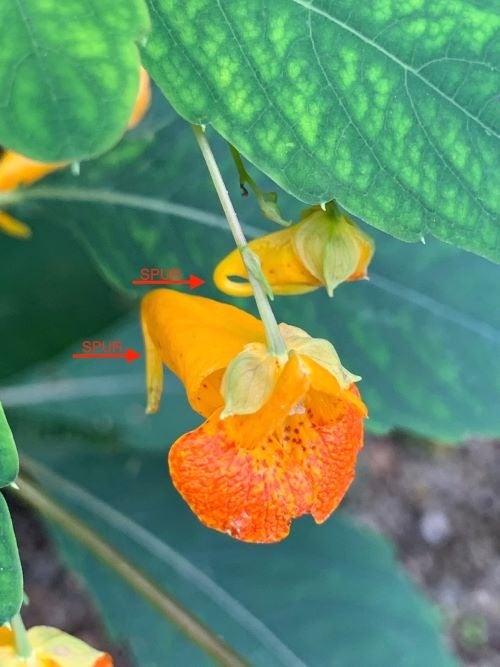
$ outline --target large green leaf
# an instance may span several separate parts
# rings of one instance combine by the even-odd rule
[[[396,426],[446,440],[462,438],[470,434],[495,435],[500,434],[500,414],[496,407],[500,389],[500,315],[497,299],[500,269],[488,262],[430,239],[427,244],[409,245],[377,233],[377,249],[369,281],[341,286],[331,302],[323,291],[299,297],[277,298],[275,304],[281,319],[333,340],[347,368],[364,376],[360,386],[370,410],[369,428],[380,433]],[[186,276],[193,272],[208,281],[198,293],[221,298],[209,283],[214,263],[233,246],[190,130],[170,112],[149,119],[140,132],[127,137],[116,149],[96,162],[86,165],[78,179],[64,172],[19,195],[28,198],[12,211],[30,222],[40,238],[50,232],[49,221],[66,221],[83,240],[107,278],[119,288],[142,295],[146,288],[135,288],[130,284],[143,266],[180,267]],[[109,374],[117,366],[67,366],[65,376],[88,372],[92,375]],[[239,207],[245,220],[259,221],[259,213],[253,203],[244,199]],[[137,317],[135,327],[125,335],[128,346],[141,345]],[[157,440],[145,424],[140,442],[147,444]],[[296,204],[284,200],[286,217],[298,215]],[[237,188],[237,176],[231,166],[225,172],[229,183]],[[14,345],[19,333],[4,338],[4,344]],[[226,163],[227,149],[220,148],[221,163]],[[251,299],[238,304],[251,309]],[[122,336],[119,331],[111,331],[107,337]],[[46,345],[56,335],[45,335]],[[246,230],[254,234],[260,231],[248,226]],[[155,133],[161,121],[167,126]],[[39,308],[47,307],[42,297]],[[240,195],[232,188],[235,201]]]
[[[2,492],[0,490],[0,626],[17,614],[21,606],[23,598],[23,581],[21,565],[18,552],[16,540],[8,507]]]
[[[0,488],[12,483],[17,477],[19,467],[19,463],[17,451],[15,443],[1,403],[0,404]]]
[[[186,507],[169,482],[164,456],[118,454],[115,443],[81,441],[74,433],[71,439],[53,422],[53,432],[64,434],[45,443],[33,427],[28,409],[12,413],[26,449],[59,473],[38,476],[44,488],[94,527],[215,631],[247,657],[254,667],[296,666],[379,667],[404,664],[408,667],[448,667],[455,664],[440,642],[438,616],[416,591],[395,563],[391,550],[382,539],[355,526],[350,520],[338,515],[319,528],[306,518],[294,524],[291,537],[281,544],[269,546],[246,545],[204,528]],[[172,664],[205,666],[211,664],[164,620],[89,554],[66,540],[61,543],[74,568],[86,579],[117,639],[129,643],[140,667]],[[169,441],[176,430],[189,426],[175,412],[163,436]],[[87,415],[90,405],[81,404],[81,416]],[[127,413],[122,411],[122,422],[128,422]]]
[[[125,130],[137,93],[139,82],[139,55],[136,42],[145,36],[149,27],[147,8],[143,0],[101,0],[90,4],[75,0],[47,0],[3,0],[0,4],[0,24],[2,28],[2,53],[0,57],[0,88],[2,95],[0,106],[0,144],[39,160],[48,161],[83,159],[101,153],[114,144]]]
[[[3,352],[0,356],[0,378],[4,378],[32,364],[49,358],[74,341],[89,337],[101,327],[110,323],[129,307],[129,300],[111,290],[95,271],[90,260],[64,227],[55,224],[37,223],[33,238],[27,241],[10,238],[0,233],[0,337]]]
[[[498,98],[500,42],[498,36],[500,17],[496,0],[435,0],[355,2],[348,0],[206,0],[149,0],[154,28],[144,52],[146,65],[177,111],[193,123],[210,123],[249,159],[293,195],[306,202],[323,202],[335,197],[348,211],[401,239],[414,240],[428,234],[500,262],[498,136],[500,125]]]
[[[0,626],[15,615],[21,607],[23,596],[23,581],[22,570],[18,552],[16,540],[8,507],[2,492],[0,490]],[[2,407],[0,402],[0,488],[13,482],[17,475],[19,465],[17,451],[13,437]]]

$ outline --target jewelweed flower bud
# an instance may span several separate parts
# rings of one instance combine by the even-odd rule
[[[12,237],[26,239],[30,238],[32,234],[31,228],[27,225],[4,211],[0,211],[0,231]]]
[[[329,296],[333,296],[334,290],[340,283],[364,278],[374,251],[374,241],[356,225],[347,215],[340,211],[334,202],[329,202],[324,209],[320,205],[309,208],[302,214],[300,222],[283,230],[263,236],[250,242],[249,247],[260,257],[262,272],[274,293],[283,295],[306,293],[325,285]],[[249,282],[243,281],[248,275],[238,251],[233,251],[220,262],[214,272],[214,282],[220,290],[233,296],[251,296],[252,290]]]
[[[333,296],[335,288],[342,282],[356,280],[366,277],[367,267],[372,257],[374,249],[373,240],[366,234],[348,217],[339,210],[334,202],[330,202],[324,211],[320,206],[313,207],[307,211],[298,225],[293,240],[294,249],[307,270],[326,287],[329,297]]]

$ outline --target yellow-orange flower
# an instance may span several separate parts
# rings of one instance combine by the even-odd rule
[[[22,658],[17,655],[14,636],[10,628],[3,626],[0,630],[0,667],[113,667],[113,662],[109,654],[97,650],[91,647],[84,642],[58,629],[44,626],[35,626],[27,631],[27,637],[32,649],[32,653],[29,658]]]
[[[69,161],[53,162],[40,162],[10,150],[4,150],[2,154],[0,150],[0,192],[7,192],[23,186],[29,185],[41,179],[51,173],[69,165]],[[149,107],[151,98],[150,81],[146,71],[141,67],[140,74],[139,89],[134,107],[126,129],[132,129],[142,120]],[[29,227],[15,218],[4,212],[0,211],[0,230],[9,235],[20,238],[28,238],[31,234]]]
[[[149,108],[151,101],[151,87],[149,75],[145,69],[141,66],[140,71],[139,87],[134,107],[133,109],[127,125],[127,129],[133,129],[138,125],[145,115]]]
[[[324,210],[319,206],[314,206],[304,212],[299,223],[251,241],[248,246],[259,256],[263,274],[275,294],[281,295],[306,293],[325,285],[329,296],[333,295],[334,290],[340,283],[364,278],[374,250],[373,240],[366,234],[331,201]],[[214,272],[214,282],[220,290],[233,296],[251,296],[252,292],[247,273],[239,250],[234,250],[219,263]]]
[[[29,238],[32,234],[31,228],[6,212],[0,210],[0,230],[9,236],[17,238]]]
[[[190,405],[207,419],[200,427],[180,437],[170,449],[169,464],[173,483],[197,516],[207,526],[249,542],[275,542],[287,536],[292,519],[310,512],[317,523],[323,522],[337,506],[353,479],[357,455],[362,445],[365,408],[354,382],[357,378],[343,368],[333,347],[326,341],[312,338],[296,327],[279,325],[289,351],[283,359],[266,354],[264,329],[260,320],[237,308],[205,298],[162,289],[149,293],[143,300],[141,314],[146,348],[148,412],[158,409],[162,386],[162,363],[166,364],[184,383]]]

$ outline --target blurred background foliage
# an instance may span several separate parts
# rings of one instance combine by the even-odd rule
[[[131,308],[146,288],[131,285],[142,267],[180,268],[186,277],[193,272],[207,281],[197,294],[231,300],[215,291],[210,279],[215,263],[234,247],[190,129],[158,96],[152,111],[136,131],[127,134],[116,148],[95,161],[82,164],[80,176],[74,176],[69,169],[52,175],[25,191],[22,202],[8,209],[35,229],[34,240],[27,244],[3,237],[7,263],[1,262],[4,275],[19,274],[15,282],[3,279],[5,311],[0,326],[10,326],[26,317],[26,304],[32,302],[28,316],[18,328],[21,334],[8,342],[12,347],[1,363],[0,372],[5,376],[86,336]],[[500,267],[469,253],[428,238],[426,243],[407,244],[367,227],[378,245],[370,271],[370,281],[343,285],[331,301],[322,290],[303,297],[277,297],[275,306],[279,318],[333,341],[346,366],[363,377],[362,390],[370,411],[369,430],[380,434],[396,426],[451,443],[470,434],[492,436],[500,434],[500,413],[493,398],[500,393],[500,312],[495,303]],[[272,227],[264,220],[251,197],[239,200],[238,179],[225,143],[214,141],[230,189],[250,238]],[[51,324],[41,323],[47,308],[33,293],[33,279],[46,281],[44,292],[51,294]],[[280,201],[285,217],[296,220],[303,205],[280,192]],[[77,248],[67,230],[79,241],[90,256],[107,288]],[[34,347],[29,340],[42,326],[54,329]],[[234,301],[248,309],[254,308],[251,299]],[[93,301],[90,313],[81,308],[86,299]],[[63,308],[72,301],[71,315]],[[19,271],[19,267],[30,265],[30,271]],[[262,187],[274,187],[261,178]]]
[[[137,305],[145,289],[130,285],[142,267],[180,268],[186,277],[192,272],[207,281],[196,293],[221,299],[210,282],[214,263],[233,247],[190,130],[159,97],[145,121],[100,159],[82,164],[79,177],[64,170],[27,189],[9,211],[32,226],[34,235],[28,242],[0,236],[0,333],[4,354],[0,357],[1,396],[21,451],[51,470],[37,469],[38,480],[57,500],[83,517],[256,665],[336,665],[340,667],[439,666],[456,664],[441,642],[439,615],[401,572],[386,541],[338,513],[321,528],[302,518],[284,543],[265,547],[243,545],[203,528],[170,486],[164,457],[172,440],[200,421],[188,407],[180,384],[168,373],[161,414],[144,416],[143,360],[127,365],[118,360],[78,362],[70,358],[86,337],[123,341],[125,346],[142,350]],[[500,415],[493,399],[500,390],[500,313],[495,306],[500,267],[434,240],[413,246],[376,232],[377,250],[368,282],[343,285],[331,301],[324,292],[293,298],[276,298],[277,317],[333,341],[347,367],[363,376],[361,388],[370,409],[369,430],[382,434],[396,427],[454,444],[468,434],[499,435]],[[82,548],[54,529],[57,541],[68,562],[86,579],[114,636],[128,641],[140,667],[168,664],[210,664],[179,633]],[[236,173],[224,142],[213,142],[249,237],[269,228],[251,198],[240,200]],[[302,206],[280,193],[284,217],[296,217]],[[251,300],[233,301],[244,308],[254,309]],[[255,173],[263,187],[272,187]]]
[[[234,2],[186,0],[182,10],[170,0],[103,0],[95,12],[76,0],[58,4],[5,0],[0,6],[5,42],[0,63],[0,86],[8,93],[0,115],[0,141],[42,161],[101,156],[53,174],[30,188],[0,197],[0,206],[32,226],[33,238],[26,242],[0,235],[0,395],[28,471],[59,504],[77,514],[255,665],[302,667],[439,667],[457,664],[442,640],[440,615],[398,566],[390,544],[339,512],[321,528],[302,518],[284,543],[270,546],[244,545],[204,528],[173,490],[164,457],[173,439],[200,421],[187,405],[181,385],[169,373],[161,413],[145,417],[143,359],[130,366],[117,360],[80,362],[71,358],[83,339],[122,340],[125,346],[142,350],[137,304],[145,289],[131,286],[143,267],[177,268],[207,281],[197,293],[221,299],[210,282],[214,263],[234,247],[190,129],[158,93],[144,122],[104,155],[124,129],[132,106],[141,56],[184,119],[208,123],[303,202],[333,195],[376,227],[407,239],[418,239],[422,229],[486,257],[498,259],[496,140],[495,2],[443,1],[392,4],[381,12],[351,0]],[[499,436],[500,345],[499,266],[431,238],[410,246],[370,228],[378,246],[368,282],[343,285],[331,301],[324,292],[275,300],[278,318],[333,341],[346,367],[363,376],[361,388],[369,409],[368,431],[381,435],[398,429],[434,443],[457,444],[467,436]],[[53,525],[48,525],[62,555],[86,581],[115,640],[128,644],[137,667],[211,663],[194,645],[92,555]],[[249,238],[271,229],[250,197],[240,201],[237,175],[224,142],[208,131]],[[0,621],[16,611],[6,600],[6,562],[17,575],[16,609],[21,599],[20,571],[8,513],[0,493]],[[460,629],[468,645],[485,641],[485,627],[470,621]],[[303,204],[280,192],[283,216],[296,220]],[[252,174],[263,188],[275,187],[252,167]],[[254,310],[252,300],[235,300],[238,306]]]

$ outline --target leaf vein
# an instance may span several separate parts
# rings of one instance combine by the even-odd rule
[[[465,182],[464,180],[450,163],[449,159],[446,159],[436,145],[434,140],[429,134],[424,125],[415,106],[413,98],[409,89],[407,77],[407,72],[405,72],[405,78],[404,82],[406,93],[415,117],[429,145],[445,169],[454,177],[473,200],[476,199],[479,208],[488,218],[492,218],[491,212],[485,208],[481,201],[471,189],[470,185]]]
[[[378,43],[371,39],[361,32],[326,11],[315,6],[311,0],[291,0],[296,4],[334,23],[342,29],[350,33],[368,45],[372,47],[394,62],[404,70],[413,74],[436,93],[483,128],[483,129],[497,138],[500,138],[500,135],[461,105],[450,97],[428,79],[421,74],[419,70],[409,65]]]

